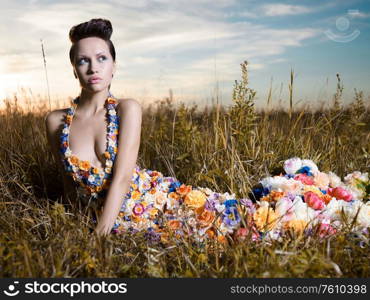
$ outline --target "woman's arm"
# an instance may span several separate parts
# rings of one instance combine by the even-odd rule
[[[51,152],[58,169],[61,172],[63,181],[63,200],[66,204],[67,202],[71,203],[75,203],[77,196],[76,190],[73,184],[73,179],[69,176],[67,176],[64,169],[62,164],[61,159],[59,152],[59,129],[61,122],[62,115],[60,110],[57,110],[50,112],[46,115],[45,120],[46,133],[49,146]]]
[[[124,195],[129,192],[132,177],[137,160],[140,143],[141,132],[142,112],[140,104],[135,99],[125,99],[117,104],[117,114],[120,118],[119,138],[117,155],[113,167],[113,177],[107,193],[102,213],[95,230],[100,235],[109,234],[119,213],[121,207],[123,203]]]

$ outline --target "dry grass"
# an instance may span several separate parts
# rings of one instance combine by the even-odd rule
[[[1,114],[0,149],[1,158],[0,205],[2,213],[0,219],[0,277],[342,277],[369,277],[369,236],[357,236],[347,232],[341,232],[330,238],[320,240],[316,239],[291,236],[282,242],[259,242],[217,247],[213,244],[199,246],[191,238],[181,243],[166,248],[159,245],[149,245],[141,235],[98,238],[90,235],[88,230],[89,218],[76,207],[61,203],[62,183],[47,145],[43,120],[46,110],[30,113],[23,112],[19,107],[10,105],[10,99],[5,114]],[[334,98],[334,105],[328,109],[295,111],[291,94],[289,111],[278,110],[255,112],[254,105],[255,92],[248,87],[247,64],[242,67],[242,80],[235,83],[233,98],[235,104],[229,108],[216,105],[200,111],[194,106],[176,105],[168,98],[144,110],[139,166],[160,171],[167,176],[176,176],[179,181],[196,186],[205,186],[220,192],[234,192],[238,198],[247,197],[254,185],[263,177],[280,173],[282,164],[287,159],[294,156],[311,159],[325,172],[332,171],[342,177],[353,170],[369,171],[370,149],[370,115],[362,93],[356,90],[354,100],[348,108],[341,105],[341,92],[343,88],[338,75],[338,86]]]

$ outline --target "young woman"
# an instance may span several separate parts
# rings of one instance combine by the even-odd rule
[[[278,239],[284,230],[292,230],[299,234],[303,232],[313,233],[312,226],[319,226],[319,233],[331,234],[334,232],[328,222],[337,217],[330,208],[331,203],[337,204],[336,199],[342,199],[339,205],[351,205],[352,194],[346,190],[354,190],[353,186],[343,184],[333,174],[329,175],[320,172],[314,162],[297,158],[288,159],[284,164],[285,176],[267,177],[260,181],[261,186],[252,190],[253,200],[260,200],[256,205],[249,199],[235,199],[233,194],[215,192],[207,188],[195,187],[181,183],[175,177],[164,177],[161,172],[140,168],[137,163],[141,132],[142,111],[138,102],[133,99],[117,99],[109,91],[112,79],[116,70],[115,49],[111,41],[112,27],[110,21],[102,19],[93,19],[72,27],[69,34],[72,45],[70,51],[70,58],[74,75],[79,81],[81,88],[81,94],[73,100],[70,108],[54,110],[46,116],[45,121],[50,148],[63,176],[64,190],[64,198],[72,202],[81,197],[85,204],[98,209],[98,218],[95,232],[100,235],[111,233],[135,232],[145,230],[151,240],[168,241],[169,234],[178,237],[189,235],[202,241],[208,237],[222,243],[229,241],[228,237],[257,240],[267,236]],[[350,174],[346,177],[349,185],[354,176]],[[362,176],[368,183],[367,173]]]
[[[167,229],[171,229],[178,236],[184,233],[184,228],[189,233],[199,232],[202,236],[212,237],[219,236],[220,240],[225,241],[224,234],[232,232],[231,228],[221,227],[223,234],[217,234],[216,226],[221,224],[221,220],[217,220],[217,211],[214,207],[205,209],[206,196],[210,189],[195,188],[182,184],[172,177],[164,177],[161,172],[140,168],[136,163],[140,144],[142,113],[140,104],[134,99],[116,99],[109,91],[112,79],[116,70],[115,49],[111,40],[112,28],[110,21],[102,19],[94,19],[72,27],[69,34],[72,45],[70,51],[70,60],[73,67],[73,74],[79,81],[81,88],[81,94],[73,100],[70,108],[51,111],[45,118],[48,139],[52,153],[63,175],[64,191],[63,197],[72,202],[77,200],[77,195],[82,192],[83,199],[88,199],[88,204],[102,209],[95,230],[100,235],[119,232],[147,230],[154,239],[165,239]],[[241,219],[235,210],[229,209],[230,221],[236,224]],[[214,195],[224,199],[232,199],[229,193]],[[180,208],[185,205],[187,210]]]

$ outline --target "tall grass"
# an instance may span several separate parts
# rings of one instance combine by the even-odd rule
[[[25,112],[16,105],[17,97],[8,100],[5,113],[1,114],[0,149],[0,194],[0,277],[342,277],[366,277],[370,276],[369,261],[369,236],[358,236],[344,231],[330,238],[321,239],[292,236],[284,241],[234,244],[223,246],[210,243],[203,247],[195,247],[191,237],[179,244],[174,241],[173,246],[163,247],[148,244],[141,234],[97,238],[89,235],[87,225],[91,225],[89,217],[78,206],[62,203],[62,181],[47,145],[43,119],[48,107],[44,107],[34,112]],[[138,164],[143,167],[160,171],[167,176],[173,176],[182,182],[196,186],[208,187],[216,191],[235,193],[238,198],[247,197],[254,185],[263,177],[280,173],[283,161],[293,156],[311,159],[325,172],[332,171],[341,176],[355,170],[368,171],[370,158],[370,114],[362,92],[355,90],[354,101],[346,108],[340,102],[343,86],[338,75],[338,84],[332,107],[315,111],[293,109],[293,99],[290,93],[290,110],[270,110],[257,112],[254,107],[256,92],[249,87],[247,61],[242,65],[242,80],[235,81],[232,107],[227,107],[217,104],[198,111],[197,106],[175,105],[172,96],[146,108],[144,112],[141,145]],[[293,74],[289,89],[293,90]]]

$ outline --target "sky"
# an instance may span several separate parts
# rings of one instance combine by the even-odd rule
[[[369,101],[370,85],[370,1],[344,0],[321,1],[313,0],[290,1],[220,0],[146,0],[126,1],[112,0],[100,1],[0,0],[0,100],[21,92],[29,93],[34,102],[47,99],[49,86],[50,97],[60,105],[79,95],[81,89],[78,82],[74,77],[68,54],[71,44],[68,35],[71,27],[94,18],[105,18],[110,20],[113,26],[112,40],[116,49],[117,70],[111,86],[111,93],[117,97],[135,98],[144,104],[168,97],[171,88],[175,100],[199,105],[210,104],[217,98],[220,103],[227,105],[232,103],[232,91],[235,80],[241,80],[241,63],[247,59],[249,66],[249,87],[256,91],[256,107],[265,107],[270,86],[272,90],[272,105],[276,107],[287,105],[290,71],[294,70],[294,82],[293,97],[294,105],[325,103],[332,101],[338,72],[344,86],[343,96],[345,104],[353,100],[355,88],[364,92],[365,100]],[[41,38],[46,56],[46,72],[42,56]]]

